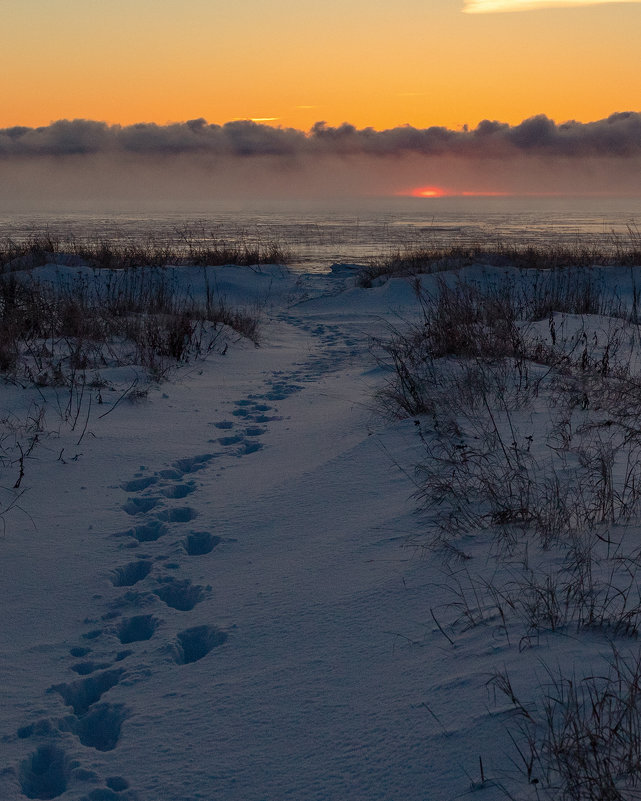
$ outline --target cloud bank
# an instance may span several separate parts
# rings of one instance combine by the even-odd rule
[[[641,112],[622,112],[591,123],[567,122],[558,124],[542,114],[513,125],[486,119],[473,129],[454,130],[437,126],[421,129],[405,125],[382,131],[345,124],[333,127],[319,122],[308,132],[243,120],[215,126],[202,119],[166,125],[147,123],[122,126],[87,120],[62,120],[40,128],[14,127],[0,130],[0,206],[8,210],[59,207],[114,207],[127,201],[136,204],[162,203],[177,207],[244,198],[327,198],[390,195],[424,185],[438,185],[453,193],[477,192],[641,195]]]
[[[325,156],[338,157],[367,156],[390,158],[410,155],[427,156],[446,156],[480,159],[533,155],[574,159],[588,157],[627,157],[641,154],[641,112],[623,112],[595,122],[583,123],[572,121],[558,124],[544,115],[538,115],[513,126],[495,121],[485,120],[472,130],[454,130],[436,126],[423,129],[405,126],[379,131],[370,128],[358,129],[348,123],[333,128],[320,121],[307,133],[291,128],[277,128],[252,121],[235,121],[220,125],[209,124],[203,119],[165,125],[146,123],[122,126],[87,120],[62,120],[40,128],[17,127],[0,129],[0,159],[105,155],[148,157],[190,155],[243,159],[268,156],[286,160]]]

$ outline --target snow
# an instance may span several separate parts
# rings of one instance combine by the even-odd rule
[[[260,347],[234,338],[227,351],[179,368],[136,403],[119,402],[116,390],[92,411],[84,437],[62,422],[50,400],[43,434],[26,462],[18,505],[6,512],[0,544],[1,584],[0,685],[2,689],[0,799],[57,798],[63,801],[214,801],[411,801],[461,798],[479,788],[487,801],[507,796],[536,798],[519,773],[509,726],[517,714],[491,678],[504,671],[525,705],[556,665],[599,666],[612,653],[608,639],[596,633],[578,637],[543,631],[534,643],[508,637],[499,625],[457,626],[462,597],[478,590],[478,577],[508,571],[493,551],[489,536],[469,537],[465,544],[475,568],[450,569],[440,553],[410,544],[425,541],[426,516],[416,514],[414,467],[426,456],[414,419],[390,421],[374,399],[388,373],[376,361],[371,341],[416,318],[419,309],[409,280],[393,279],[370,289],[357,288],[351,266],[323,275],[296,275],[283,268],[173,268],[171,278],[199,296],[211,285],[230,303],[262,310]],[[34,398],[9,384],[0,388],[0,408],[24,422]],[[75,280],[79,269],[49,265],[34,272],[41,281]],[[511,271],[474,266],[467,271],[474,280],[528,279]],[[625,295],[629,270],[602,274]],[[4,465],[5,486],[17,479],[16,463]],[[133,374],[129,368],[111,379],[125,387]]]

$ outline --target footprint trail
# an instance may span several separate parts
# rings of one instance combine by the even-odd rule
[[[63,678],[46,689],[45,696],[58,698],[59,714],[26,723],[16,733],[15,738],[32,743],[31,749],[15,767],[16,780],[23,797],[31,799],[56,799],[72,790],[80,801],[139,801],[139,795],[126,778],[105,771],[102,779],[87,754],[117,753],[124,731],[137,715],[135,687],[138,681],[149,680],[155,670],[187,670],[222,647],[234,647],[228,631],[214,622],[203,623],[199,608],[208,609],[213,587],[193,582],[190,573],[199,560],[213,559],[224,541],[199,520],[199,528],[189,528],[200,516],[190,500],[199,498],[199,476],[213,466],[251,457],[264,447],[263,437],[284,419],[278,405],[354,357],[363,346],[362,340],[344,332],[338,325],[314,324],[291,314],[283,314],[280,321],[304,330],[311,342],[308,356],[287,370],[273,370],[252,393],[230,402],[224,418],[210,422],[213,435],[206,444],[211,450],[179,458],[151,473],[144,468],[121,484],[123,528],[113,534],[114,563],[106,580],[109,591],[104,594],[105,612],[89,623],[95,627],[78,632],[78,644],[69,648],[66,670],[77,678]],[[164,661],[156,659],[154,668],[148,668],[149,654],[168,654]]]

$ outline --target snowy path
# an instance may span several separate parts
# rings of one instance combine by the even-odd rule
[[[3,609],[8,610],[10,638],[2,641],[0,681],[6,694],[1,797],[137,801],[368,799],[428,799],[436,761],[447,773],[450,760],[443,751],[441,730],[425,706],[427,613],[423,561],[400,545],[419,523],[413,514],[411,482],[393,463],[410,466],[416,444],[411,423],[384,427],[371,409],[375,378],[367,331],[379,324],[385,296],[371,309],[356,310],[332,298],[295,306],[275,316],[262,349],[245,348],[157,393],[146,405],[116,411],[95,427],[95,440],[83,442],[83,456],[63,467],[52,459],[33,474],[28,509],[37,529],[22,521],[23,533],[10,528],[2,545],[12,572],[3,579]]]
[[[355,287],[347,267],[326,276],[294,276],[279,268],[257,271],[222,268],[209,277],[231,302],[264,307],[264,340],[259,348],[238,341],[203,363],[188,364],[136,403],[118,401],[122,391],[113,385],[82,435],[63,426],[52,401],[44,419],[24,401],[11,420],[31,414],[43,425],[38,445],[26,461],[20,507],[0,516],[6,527],[0,537],[0,689],[0,801],[30,798],[69,801],[453,801],[482,791],[483,801],[555,799],[558,771],[550,761],[548,702],[561,704],[559,689],[629,672],[638,698],[638,521],[613,529],[612,540],[595,527],[588,557],[568,562],[567,542],[539,543],[527,528],[516,542],[495,525],[467,524],[441,550],[404,547],[439,523],[439,508],[415,514],[413,469],[427,460],[433,420],[389,422],[378,413],[374,399],[389,374],[374,360],[370,343],[417,312],[411,284],[399,278],[367,290]],[[523,405],[521,433],[536,464],[547,465],[556,396],[541,398],[537,382],[531,405]],[[581,606],[556,619],[548,605],[563,581],[572,592],[584,586],[586,564],[597,578],[577,598],[602,598],[604,618],[580,624]],[[528,283],[536,273],[475,265],[421,279],[428,290],[439,280]],[[597,332],[619,332],[617,317],[568,313],[558,323],[568,327],[567,348],[574,349],[579,331],[598,346]],[[631,305],[638,292],[629,268],[605,268],[594,277]],[[1,415],[27,393],[6,385],[0,389]],[[176,272],[196,294],[205,290],[202,270]],[[574,404],[572,413],[583,431],[601,412]],[[9,487],[17,470],[0,448]],[[585,473],[565,474],[569,492]],[[629,607],[609,612],[614,597],[621,597]],[[461,385],[444,383],[442,403]],[[479,438],[470,412],[468,440]],[[452,460],[426,464],[449,472]],[[620,341],[636,348],[638,332]],[[581,533],[568,544],[582,547]]]

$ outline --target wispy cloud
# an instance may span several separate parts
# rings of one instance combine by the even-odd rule
[[[470,14],[527,11],[548,8],[575,7],[597,5],[608,3],[626,3],[641,2],[641,0],[464,0],[463,12]]]

